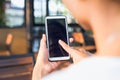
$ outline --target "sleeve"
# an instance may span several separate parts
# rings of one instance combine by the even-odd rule
[[[91,58],[93,57],[89,58],[83,60],[77,64],[73,65],[69,67],[65,70],[54,72],[49,75],[44,77],[44,78],[41,79],[44,80],[120,80],[120,75],[119,77],[120,71],[117,70],[120,70],[120,62],[119,64],[120,59],[118,60],[105,57],[106,58],[102,57],[104,58],[99,57],[93,58],[95,57]],[[113,70],[114,69],[116,70]]]
[[[67,68],[63,70],[54,72],[42,78],[42,80],[77,80],[75,79],[83,80],[87,80],[88,79],[89,80],[87,77],[87,79],[83,79],[87,76],[85,75],[88,74],[86,70],[87,68],[88,70],[88,65],[85,65],[86,61],[82,60],[84,61],[79,62],[78,64],[72,65]],[[91,64],[90,63],[90,65],[91,65]]]
[[[70,80],[68,76],[70,76],[70,72],[71,74],[70,70],[67,70],[70,68],[63,70],[54,72],[42,78],[42,80]],[[66,76],[66,74],[67,74],[67,75]]]
[[[79,79],[84,80],[83,77],[86,77],[86,74],[88,74],[86,70],[86,66],[88,69],[88,66],[84,65],[86,61],[84,62],[85,61],[81,61],[80,63],[73,65],[70,66],[66,69],[59,71],[54,72],[42,78],[42,80],[73,80],[77,79],[81,80]],[[85,78],[85,80],[86,80],[86,79]]]

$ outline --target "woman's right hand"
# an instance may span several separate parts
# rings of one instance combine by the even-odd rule
[[[83,59],[90,56],[90,53],[86,51],[84,50],[86,49],[81,49],[77,50],[67,45],[64,41],[60,40],[59,39],[59,43],[63,48],[63,49],[67,51],[70,55],[73,60],[74,63],[78,63],[79,62]]]

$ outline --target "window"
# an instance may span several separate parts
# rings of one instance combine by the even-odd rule
[[[67,19],[69,25],[70,24],[76,24],[75,20],[74,19],[71,15],[67,9],[61,1],[62,0],[34,0],[34,5],[33,3],[34,7],[33,10],[34,8],[34,24],[44,24],[45,20],[45,16],[54,15],[66,15],[68,20]]]
[[[34,8],[34,24],[44,24],[44,19],[46,15],[46,0],[34,0],[34,5],[33,3],[34,7],[33,10]]]
[[[74,18],[73,18],[67,9],[64,5],[61,0],[49,0],[48,4],[49,3],[48,9],[49,7],[49,15],[66,15],[67,17],[68,24],[74,24],[75,22]]]
[[[74,18],[70,15],[70,14],[66,7],[65,7],[61,1],[62,0],[32,0],[34,1],[30,3],[33,3],[33,11],[35,11],[31,14],[33,14],[33,20],[34,18],[33,22],[34,24],[32,28],[31,26],[32,33],[31,31],[32,36],[32,40],[31,43],[32,47],[31,48],[32,52],[36,53],[37,52],[38,52],[40,42],[39,44],[39,42],[42,36],[42,33],[45,33],[45,26],[44,28],[45,21],[45,17],[51,15],[66,15],[68,20],[67,20],[69,24],[73,24],[74,25],[68,25],[70,26],[74,26],[75,23],[75,27],[76,25]],[[68,29],[69,33],[73,32],[74,28],[73,30],[73,27],[69,27]]]
[[[21,27],[24,23],[25,22],[24,19],[25,21],[24,17],[25,11],[24,13],[25,4],[25,0],[0,0],[0,27],[11,27],[9,28],[17,27]]]

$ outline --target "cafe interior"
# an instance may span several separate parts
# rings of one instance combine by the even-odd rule
[[[70,44],[71,47],[78,49],[83,48],[88,51],[94,54],[96,51],[96,49],[92,32],[88,30],[84,30],[81,26],[82,25],[77,24],[77,23],[74,18],[67,9],[61,1],[62,0],[0,0],[0,80],[31,80],[32,74],[33,69],[36,62],[36,60],[38,53],[40,42],[42,35],[46,33],[45,30],[45,17],[47,16],[56,15],[65,15],[67,18],[68,29],[69,37],[75,38],[73,39],[75,40],[71,43]],[[63,64],[59,67],[63,68],[67,65],[71,64],[70,63],[70,61],[64,61],[64,64]]]

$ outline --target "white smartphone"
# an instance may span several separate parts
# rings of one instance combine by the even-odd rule
[[[67,26],[68,28],[66,18],[65,16],[47,16],[45,20],[46,31],[47,39],[47,45],[49,53],[49,61],[54,61],[65,60],[69,60],[70,59],[70,55],[62,48],[58,42],[59,40],[63,40],[65,43],[69,45],[68,37],[68,33],[67,29],[68,31]]]

